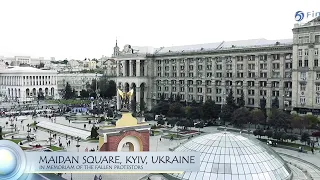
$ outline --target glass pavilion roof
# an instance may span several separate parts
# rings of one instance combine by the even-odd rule
[[[276,152],[266,145],[257,140],[246,135],[227,132],[220,132],[222,133],[209,134],[197,137],[194,138],[179,146],[175,151],[195,151],[200,152],[200,172],[184,172],[180,174],[166,174],[172,179],[199,180],[284,180],[291,179],[292,175],[291,170],[280,156]]]

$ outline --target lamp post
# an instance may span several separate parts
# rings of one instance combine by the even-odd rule
[[[78,137],[76,138],[77,142],[76,148],[77,146],[77,152],[79,152],[79,150],[80,144],[79,146],[80,137]]]
[[[52,131],[48,131],[49,133],[49,144],[50,148],[51,146],[52,136],[51,138]]]

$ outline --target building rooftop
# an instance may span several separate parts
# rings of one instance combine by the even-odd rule
[[[237,48],[254,47],[261,46],[276,45],[277,41],[280,44],[292,44],[293,40],[291,39],[268,40],[266,39],[251,39],[249,40],[230,41],[226,41],[211,43],[200,44],[190,45],[179,46],[165,47],[155,49],[154,53],[157,54],[173,52],[179,52],[198,51],[196,50],[202,51],[215,50],[233,48]]]
[[[222,180],[226,179],[239,180],[267,180],[271,179],[286,180],[291,179],[292,175],[291,170],[280,156],[273,150],[265,144],[253,138],[246,135],[238,134],[227,132],[223,132],[219,133],[209,134],[194,138],[179,146],[175,151],[183,151],[188,152],[193,151],[200,152],[200,172],[186,172],[179,174],[167,174],[170,178],[166,177],[169,179],[198,180],[198,179],[209,180]]]
[[[16,66],[12,66],[10,67],[9,67],[5,69],[0,72],[1,74],[12,73],[57,73],[57,71],[49,70],[44,70],[31,67],[22,67]]]

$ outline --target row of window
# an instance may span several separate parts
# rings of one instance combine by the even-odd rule
[[[257,66],[253,63],[248,63],[247,66],[249,70],[255,70]],[[268,65],[267,63],[264,63],[260,64],[260,70],[267,70]],[[280,63],[272,63],[272,69],[280,69]],[[237,64],[236,70],[243,70],[244,68],[244,64]],[[285,69],[292,69],[292,64],[291,62],[289,63],[285,63]],[[223,65],[221,64],[217,64],[216,66],[216,70],[223,70]],[[226,64],[226,70],[232,70],[232,64]],[[194,65],[189,65],[188,67],[188,71],[196,70],[194,68]],[[197,68],[198,71],[202,71],[203,69],[203,65],[198,65]],[[212,70],[213,65],[207,65],[206,68],[206,70]],[[164,69],[166,71],[170,71],[170,67],[169,66],[165,66]],[[177,67],[175,66],[171,66],[173,72],[177,70]],[[162,67],[158,65],[157,70],[158,71],[162,71]],[[185,66],[180,66],[180,71],[181,71],[185,70]],[[318,61],[314,61],[317,62],[318,64]]]
[[[250,87],[254,87],[256,82],[257,82],[259,87],[267,87],[267,81],[247,81],[247,85]],[[210,86],[212,85],[212,81],[211,80],[207,80],[204,82],[201,80],[197,80],[196,83],[196,85],[201,85],[206,84],[204,85]],[[178,80],[180,81],[174,80],[172,80],[170,81],[171,85],[176,85],[177,83],[184,86],[185,82],[184,80]],[[283,87],[286,88],[292,88],[292,82],[288,81],[286,81],[283,83]],[[278,81],[271,81],[271,87],[279,88],[280,84],[280,82]],[[243,86],[244,82],[245,81],[236,81],[234,85],[239,86]],[[233,81],[225,81],[225,85],[227,86],[231,86],[233,85]],[[194,85],[194,81],[192,80],[185,81],[186,82],[188,86],[193,85]],[[216,86],[220,86],[222,85],[222,81],[218,80],[215,81]],[[163,83],[165,85],[169,85],[169,80],[164,80]],[[158,86],[161,85],[161,80],[157,80],[156,83]]]
[[[200,95],[197,95],[195,99],[194,95],[190,94],[186,98],[184,94],[181,94],[180,96],[182,101],[186,100],[191,101],[193,100],[202,101],[204,100],[204,96]],[[260,103],[255,101],[255,100],[256,99],[251,97],[247,98],[247,105],[257,105],[254,103]],[[220,103],[225,103],[225,98],[224,98],[220,96],[216,96],[215,101],[215,102]],[[289,100],[290,101],[285,101],[283,102],[286,107],[291,106],[292,102]],[[166,93],[164,95],[165,99],[166,99],[170,98],[170,94]],[[215,100],[211,97],[213,96],[205,96],[207,101],[208,99]],[[158,100],[162,95],[162,93],[158,93],[157,96]],[[236,102],[237,104],[240,100],[240,97],[236,98]],[[320,104],[320,98],[319,96],[319,101],[317,101],[317,104]],[[173,98],[176,98],[176,94],[173,94]]]
[[[306,103],[306,97],[304,96],[300,96],[300,103],[301,105],[305,105]],[[316,104],[320,104],[320,96],[316,96],[318,97],[315,97],[315,102]]]
[[[225,56],[227,57],[223,57],[205,58],[193,58],[179,59],[179,63],[184,63],[187,61],[191,63],[196,62],[196,61],[202,63],[205,61],[208,63],[217,62],[221,62],[224,60],[227,62],[231,63],[232,61],[232,56]],[[268,55],[266,54],[262,54],[264,55],[257,55],[239,56],[235,56],[235,60],[238,61],[243,61],[245,56],[250,61],[255,61],[256,59],[261,60],[266,60],[268,59]],[[155,62],[159,65],[163,63],[165,64],[169,64],[170,62],[174,65],[177,61],[177,59],[166,59],[164,60],[158,60]],[[270,59],[273,60],[280,60],[280,54],[271,54]],[[292,59],[292,53],[287,53],[285,54],[284,55],[284,59],[288,60],[291,59]]]

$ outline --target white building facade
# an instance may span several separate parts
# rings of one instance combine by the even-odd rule
[[[199,101],[213,100],[218,104],[224,104],[226,96],[232,88],[234,97],[238,101],[243,91],[246,106],[250,108],[260,108],[260,99],[266,98],[266,107],[271,108],[273,99],[279,98],[279,108],[291,111],[296,111],[303,114],[310,112],[314,114],[320,114],[320,81],[319,56],[318,51],[320,47],[320,17],[306,24],[297,26],[293,30],[293,39],[279,40],[272,40],[260,39],[193,45],[170,47],[163,47],[155,49],[148,47],[133,47],[127,44],[121,52],[116,43],[113,56],[116,62],[116,79],[117,87],[126,91],[134,87],[136,91],[135,99],[138,105],[143,99],[149,110],[159,99],[162,94],[168,99],[171,93],[175,96],[180,95],[182,101],[190,102],[194,100]],[[118,109],[120,100],[118,96]]]
[[[75,89],[76,92],[79,97],[80,95],[81,90],[85,90],[87,89],[86,85],[87,83],[91,84],[93,82],[91,81],[95,79],[99,80],[103,75],[104,74],[88,73],[59,73],[57,76],[58,91],[61,92],[63,92],[65,88],[67,83],[69,83],[71,87],[71,88]]]
[[[45,98],[52,99],[59,99],[57,88],[57,72],[49,70],[42,70],[31,67],[10,67],[0,71],[0,79],[1,95],[5,97],[9,100],[13,100],[22,102],[37,99],[39,93],[43,94]]]

